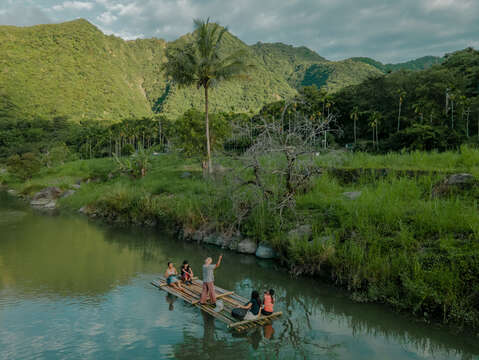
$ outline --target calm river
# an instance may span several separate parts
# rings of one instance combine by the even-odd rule
[[[455,334],[450,331],[414,321],[383,306],[353,303],[344,292],[310,279],[294,279],[272,262],[226,252],[222,266],[216,273],[216,284],[248,297],[252,289],[274,288],[277,295],[277,310],[283,311],[283,316],[270,327],[239,335],[231,333],[224,324],[203,313],[198,309],[151,286],[149,282],[164,271],[168,260],[179,264],[186,258],[198,274],[203,260],[208,255],[219,256],[219,249],[179,241],[157,232],[113,229],[93,223],[81,217],[42,216],[31,211],[16,200],[0,193],[0,359],[286,359],[479,359],[479,340],[472,335]]]

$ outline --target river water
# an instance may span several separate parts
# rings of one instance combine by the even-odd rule
[[[224,324],[179,299],[167,295],[148,283],[163,272],[169,259],[179,265],[186,258],[198,273],[205,256],[219,256],[219,249],[180,241],[156,231],[114,229],[91,222],[81,217],[47,216],[34,213],[16,200],[0,193],[0,359],[279,359],[479,359],[479,340],[473,335],[456,333],[433,325],[427,325],[396,313],[384,306],[353,303],[346,293],[311,279],[293,279],[273,262],[226,252],[222,266],[216,272],[216,284],[248,297],[252,289],[262,290],[274,288],[277,294],[275,310],[283,311],[283,316],[270,326],[239,335],[230,332]]]

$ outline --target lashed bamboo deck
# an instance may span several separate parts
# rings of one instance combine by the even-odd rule
[[[239,332],[244,331],[257,326],[263,326],[272,322],[272,320],[281,316],[283,312],[276,312],[271,315],[267,316],[260,315],[257,319],[240,321],[234,318],[231,314],[232,309],[245,304],[249,300],[230,291],[228,291],[217,286],[214,287],[217,295],[217,299],[222,299],[224,306],[223,310],[216,312],[214,307],[211,305],[201,305],[199,301],[202,289],[202,281],[195,279],[192,285],[187,286],[183,284],[183,290],[179,290],[167,285],[165,277],[160,277],[160,279],[156,281],[152,281],[151,284],[171,294],[181,298],[193,305],[208,313],[214,317],[226,323],[228,327]]]

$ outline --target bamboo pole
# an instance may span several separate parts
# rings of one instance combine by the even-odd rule
[[[235,293],[231,291],[229,292],[228,292],[216,295],[216,299],[219,299],[224,297],[229,296]],[[199,300],[194,303],[192,304],[195,304],[199,302]]]
[[[251,324],[258,322],[259,320],[263,320],[270,319],[278,317],[282,315],[282,312],[277,312],[270,315],[264,316],[259,317],[261,318],[250,320],[245,320],[234,323],[229,325],[228,327],[231,328],[235,328],[235,327],[244,325]]]

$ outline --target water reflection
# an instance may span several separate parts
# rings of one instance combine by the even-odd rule
[[[234,359],[258,358],[391,359],[478,359],[479,349],[475,337],[464,334],[455,334],[440,328],[415,322],[382,306],[351,303],[347,294],[309,279],[291,279],[287,273],[273,262],[259,261],[253,257],[226,253],[222,266],[216,273],[216,283],[247,297],[254,290],[276,289],[276,310],[282,310],[284,316],[269,326],[238,335],[229,332],[225,325],[190,305],[150,286],[147,282],[163,272],[168,260],[180,263],[187,258],[197,274],[206,256],[218,257],[220,250],[182,242],[158,233],[139,229],[121,230],[98,225],[77,217],[45,217],[32,213],[16,203],[7,203],[2,209],[0,196],[0,345],[0,357],[13,358],[57,358],[69,351],[81,357],[82,351],[98,358],[136,357]]]

